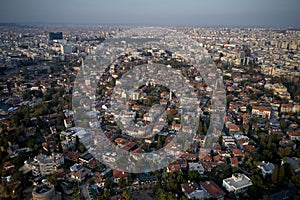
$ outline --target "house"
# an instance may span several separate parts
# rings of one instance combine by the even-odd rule
[[[121,148],[126,151],[130,151],[136,148],[137,143],[133,142],[128,142],[124,145],[125,146]]]
[[[291,113],[293,110],[294,105],[292,104],[281,104],[281,105],[280,109],[281,113]]]
[[[81,155],[81,153],[79,152],[70,151],[66,151],[65,153],[64,151],[64,155],[66,159],[71,160],[75,162],[78,162],[79,158]]]
[[[223,187],[225,187],[228,192],[240,193],[246,191],[248,187],[252,186],[252,183],[250,179],[246,175],[238,173],[236,173],[231,175],[233,176],[225,179],[223,179]]]
[[[211,198],[221,200],[223,200],[226,193],[213,181],[208,181],[204,182],[201,182],[200,185],[204,192],[206,198]]]
[[[113,181],[114,183],[118,183],[121,178],[125,178],[127,181],[127,179],[129,175],[128,173],[120,170],[115,169],[114,168],[112,172],[113,174]]]
[[[258,165],[258,169],[259,167],[262,171],[262,173],[264,177],[268,174],[272,174],[274,170],[275,167],[273,163],[265,163],[263,160],[262,163]]]
[[[67,127],[67,129],[72,127],[72,119],[71,118],[67,118],[65,119],[64,120],[64,125],[66,129]]]
[[[15,168],[15,166],[12,162],[6,161],[8,162],[5,162],[3,166],[3,170],[8,171],[9,171]]]
[[[209,155],[210,155],[211,151],[211,149],[209,148],[205,148],[201,147],[199,150],[199,159],[201,160],[205,157]]]
[[[25,128],[24,132],[25,132],[26,137],[34,136],[37,132],[37,128],[35,127],[27,127],[29,128]]]
[[[224,146],[229,147],[236,147],[236,143],[234,138],[231,136],[223,136],[222,139],[222,144],[223,142]]]
[[[228,131],[231,132],[239,132],[240,130],[239,126],[238,126],[234,124],[229,124],[228,127]]]
[[[188,163],[189,169],[189,171],[196,171],[201,175],[203,175],[205,171],[204,167],[202,166],[201,162],[193,163],[194,162],[190,162]]]
[[[238,159],[235,157],[231,158],[230,157],[231,166],[233,167],[237,167],[239,163]]]
[[[75,180],[79,182],[81,182],[85,180],[86,176],[92,172],[90,169],[83,167],[80,168],[76,171],[74,171],[70,172],[70,177]]]
[[[201,199],[205,197],[204,194],[204,192],[196,182],[189,182],[187,183],[182,183],[181,186],[182,191],[186,196],[189,199]]]
[[[290,140],[295,141],[300,141],[300,132],[288,132],[287,135],[289,136]]]
[[[252,109],[252,115],[254,115],[265,118],[270,119],[271,113],[271,109],[267,107],[263,106],[253,106]]]
[[[82,163],[87,164],[92,160],[95,158],[88,152],[83,153],[79,158],[79,161]]]
[[[246,152],[255,152],[256,150],[255,146],[253,145],[243,145],[242,149]]]
[[[197,160],[198,156],[197,154],[189,153],[185,153],[187,152],[183,153],[182,154],[181,156],[185,158],[189,161],[193,161]]]
[[[242,150],[236,149],[232,149],[232,152],[233,156],[237,158],[239,160],[237,161],[242,161],[244,157],[244,152],[240,151]]]
[[[171,173],[177,172],[181,172],[181,168],[179,164],[177,163],[172,163],[174,164],[170,164],[167,168],[167,171],[168,173],[173,172]]]
[[[181,169],[186,170],[188,166],[188,163],[186,158],[182,157],[180,158],[178,158],[177,161],[181,168]]]

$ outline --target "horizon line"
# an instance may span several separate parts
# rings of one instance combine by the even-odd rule
[[[68,25],[69,26],[143,26],[148,27],[152,26],[157,27],[182,27],[209,28],[257,28],[278,29],[296,29],[296,30],[300,29],[300,25],[296,26],[269,25],[261,26],[263,25],[206,25],[208,24],[202,25],[191,25],[193,24],[187,25],[179,25],[172,24],[168,25],[164,24],[153,24],[133,23],[85,23],[65,22],[59,22],[61,23],[55,22],[1,22],[0,20],[0,26],[58,26],[62,25],[64,26]]]

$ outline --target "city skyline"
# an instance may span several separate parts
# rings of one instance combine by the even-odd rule
[[[294,0],[282,1],[278,0],[272,1],[271,0],[261,1],[256,0],[247,2],[232,0],[224,2],[217,0],[203,2],[194,0],[186,1],[181,0],[175,1],[168,0],[161,2],[156,0],[145,2],[134,0],[123,1],[119,0],[107,1],[95,1],[97,0],[82,1],[76,0],[72,1],[68,0],[60,1],[56,0],[52,1],[42,1],[30,0],[26,1],[14,0],[3,2],[0,11],[0,22],[5,23],[40,23],[63,24],[113,24],[136,25],[163,26],[223,26],[232,27],[236,26],[243,27],[270,27],[283,28],[290,27],[299,28],[300,26],[298,21],[300,14],[297,9],[300,5],[300,1]]]

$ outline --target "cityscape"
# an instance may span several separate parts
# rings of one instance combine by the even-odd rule
[[[197,3],[191,1],[189,7],[180,1],[174,6],[169,2],[170,9],[159,23],[156,15],[151,21],[148,17],[151,9],[157,14],[161,14],[161,10],[147,3],[149,10],[145,10],[146,21],[132,19],[131,11],[140,17],[139,3],[132,4],[132,9],[120,2],[115,11],[123,5],[129,12],[120,11],[119,18],[110,17],[104,18],[101,13],[93,16],[102,17],[104,21],[89,21],[87,13],[75,13],[87,21],[78,21],[73,12],[80,8],[64,7],[66,2],[61,5],[65,10],[64,19],[50,18],[47,12],[53,5],[40,6],[40,19],[34,21],[31,14],[26,15],[18,8],[10,14],[4,11],[0,15],[0,199],[40,200],[45,199],[63,200],[80,199],[138,200],[237,199],[258,199],[267,200],[300,199],[300,23],[294,19],[297,2],[289,0],[290,13],[275,0],[273,9],[266,4],[252,13],[255,23],[236,14],[236,21],[224,13],[224,21],[217,23],[212,19],[198,24],[189,18],[195,10],[191,6]],[[273,13],[273,10],[282,9],[282,20],[275,16],[273,22],[268,18],[257,20],[261,9],[268,9],[265,13]],[[182,20],[169,19],[181,5],[191,9]],[[203,3],[210,12],[213,3]],[[30,11],[32,7],[26,5],[23,10]],[[108,9],[111,3],[103,3]],[[9,8],[11,3],[3,6]],[[82,4],[83,10],[88,8]],[[28,5],[35,1],[29,0]]]

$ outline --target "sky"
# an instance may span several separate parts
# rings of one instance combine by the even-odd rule
[[[181,26],[242,26],[247,27],[251,26],[268,27],[300,27],[300,0],[0,0],[1,4],[0,9],[0,22],[27,23],[82,24],[115,24],[172,26],[176,25]]]

